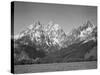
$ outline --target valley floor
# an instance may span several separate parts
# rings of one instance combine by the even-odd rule
[[[19,73],[17,74],[22,73],[29,73],[40,72],[44,72],[57,71],[62,71],[75,70],[79,70],[92,69],[96,69],[97,67],[97,61],[90,61],[86,62],[78,62],[64,63],[59,63],[45,64],[39,64],[25,65],[15,65],[14,68],[14,73]]]

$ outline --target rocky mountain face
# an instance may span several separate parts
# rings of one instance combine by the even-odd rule
[[[58,50],[61,48],[67,46],[64,44],[66,39],[66,35],[62,28],[57,24],[53,24],[51,21],[49,24],[45,25],[40,24],[39,20],[38,22],[36,22],[28,27],[17,35],[14,36],[16,37],[14,37],[16,41],[19,40],[21,40],[18,42],[20,42],[27,45],[32,45],[34,42],[36,46],[43,47],[43,50],[44,48],[47,52],[49,50],[47,49],[52,47],[56,48]]]
[[[34,63],[38,61],[41,62],[40,60],[45,61],[49,60],[48,61],[48,63],[50,58],[52,62],[54,57],[56,61],[57,58],[57,62],[61,61],[63,58],[63,61],[69,61],[66,59],[70,59],[66,56],[72,54],[73,56],[69,56],[71,57],[75,56],[73,55],[77,54],[80,52],[84,52],[84,56],[82,57],[87,58],[86,56],[87,56],[91,55],[88,53],[86,53],[90,51],[90,49],[95,50],[91,48],[91,44],[93,43],[93,47],[95,46],[96,48],[97,36],[97,26],[90,23],[92,22],[88,21],[87,22],[87,23],[83,25],[73,29],[67,34],[64,32],[60,25],[56,24],[55,24],[52,22],[50,22],[46,25],[41,24],[39,21],[37,22],[35,22],[31,25],[30,25],[23,30],[18,34],[14,36],[14,53],[15,61],[13,62],[18,62],[23,63],[24,61],[24,64],[26,60],[30,61],[31,63],[35,62]],[[65,57],[62,56],[65,54]],[[82,53],[78,54],[81,55],[80,54],[82,55]],[[90,43],[88,42],[93,41]],[[93,54],[93,50],[92,53],[90,54]],[[88,46],[88,47],[86,46],[87,44]],[[84,48],[85,46],[86,48],[86,49]],[[74,46],[75,44],[75,48]],[[63,55],[62,53],[63,51]],[[78,59],[80,59],[79,57]]]
[[[83,25],[78,27],[79,28],[74,29],[67,34],[67,45],[70,45],[74,43],[79,43],[77,42],[83,41],[83,43],[85,43],[91,40],[92,40],[96,41],[97,39],[97,26],[96,26],[90,23],[92,22],[88,21],[87,22],[87,23]]]

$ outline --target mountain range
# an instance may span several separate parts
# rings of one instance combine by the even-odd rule
[[[96,55],[97,47],[97,26],[92,24],[90,21],[88,21],[84,24],[78,27],[73,29],[67,33],[65,33],[61,26],[58,24],[54,24],[52,21],[50,22],[46,25],[41,24],[38,20],[37,22],[35,22],[31,25],[30,25],[23,30],[18,34],[13,36],[14,44],[14,63],[17,64],[37,63],[41,63],[64,62],[80,61],[91,60],[96,60],[97,58],[97,53]],[[94,51],[94,55],[93,53]]]

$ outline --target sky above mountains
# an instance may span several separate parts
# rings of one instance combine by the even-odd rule
[[[71,29],[76,28],[81,25],[85,23],[88,20],[90,20],[92,23],[93,24],[97,25],[97,7],[95,6],[82,6],[70,5],[52,4],[36,3],[19,2],[18,2],[15,2],[14,9],[14,34],[17,34],[27,26],[31,24],[35,21],[39,20],[40,22],[40,23],[44,24],[48,24],[51,20],[52,21],[56,24],[59,24],[63,29],[66,33],[71,30]]]

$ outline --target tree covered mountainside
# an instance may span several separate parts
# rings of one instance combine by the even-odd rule
[[[37,64],[50,63],[54,63],[71,62],[89,61],[91,61],[97,60],[97,26],[92,24],[89,20],[88,22],[83,25],[82,25],[77,28],[72,29],[68,34],[65,33],[61,26],[52,22],[51,22],[46,25],[41,24],[39,21],[37,22],[35,22],[31,25],[30,25],[23,30],[19,34],[15,35],[14,36],[12,39],[14,42],[14,63],[15,65],[26,64]]]

